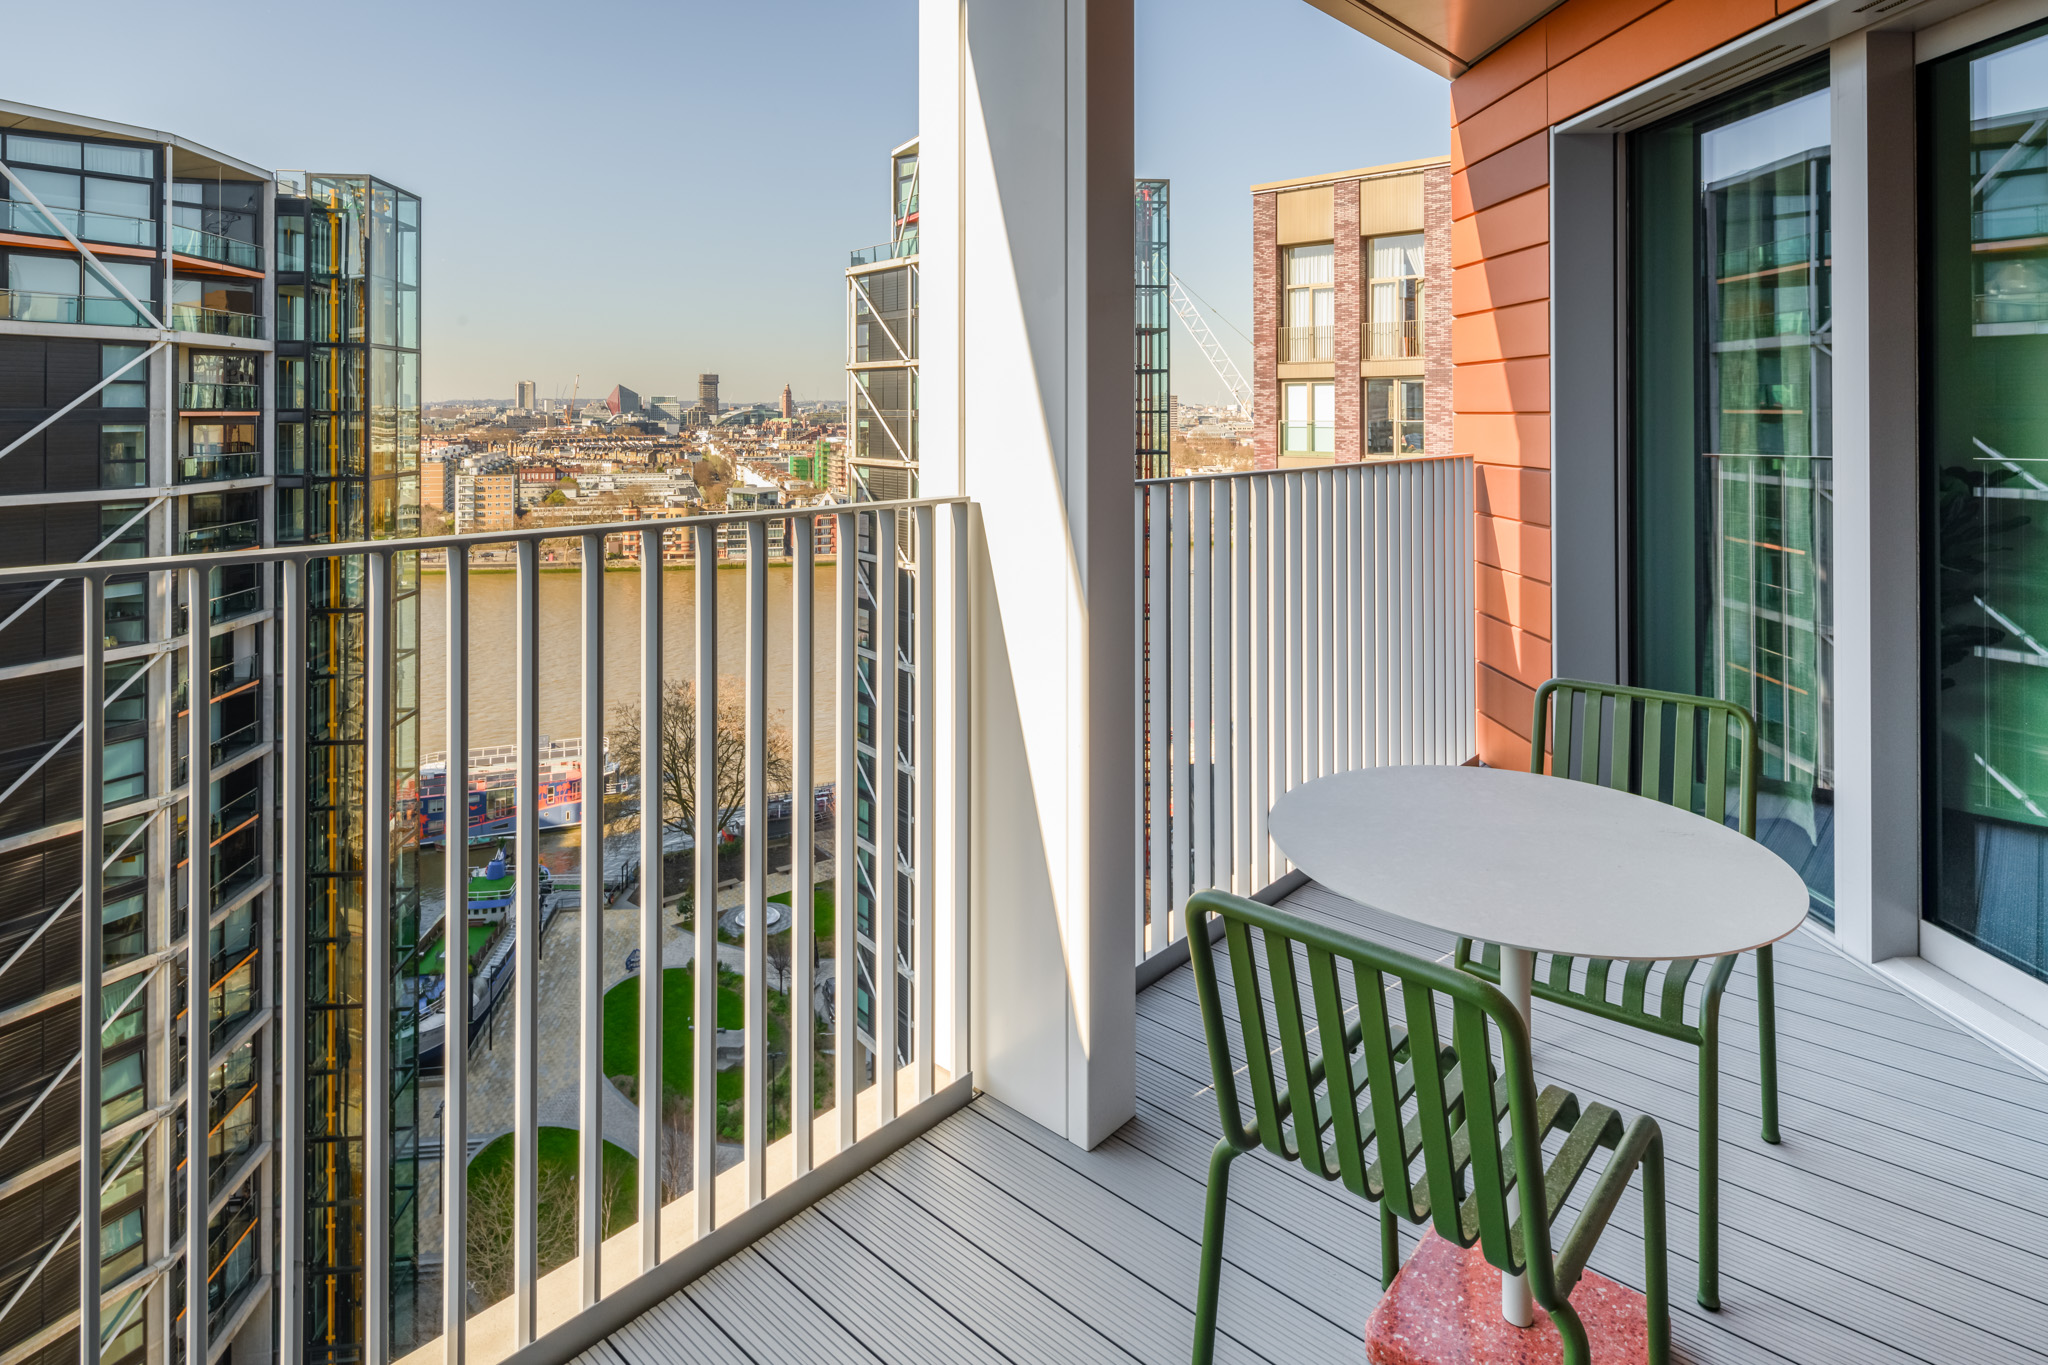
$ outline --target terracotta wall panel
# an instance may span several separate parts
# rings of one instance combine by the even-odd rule
[[[1485,765],[1519,771],[1525,771],[1529,765],[1530,743],[1529,737],[1514,732],[1482,711],[1478,717],[1477,736],[1479,758]]]
[[[1475,469],[1475,505],[1481,513],[1547,526],[1551,520],[1551,489],[1548,471],[1508,465],[1480,464]]]
[[[1540,78],[1524,85],[1469,118],[1455,124],[1452,131],[1451,162],[1453,170],[1462,170],[1548,127],[1546,82]]]
[[[1547,410],[1549,403],[1549,363],[1546,356],[1457,366],[1455,399],[1458,413],[1532,413]]]
[[[1546,68],[1554,67],[1662,6],[1671,0],[1568,0],[1547,15]]]
[[[1527,767],[1529,734],[1535,690],[1482,661],[1478,668],[1476,680],[1480,710],[1484,715],[1493,717],[1503,728],[1521,739],[1520,757],[1501,766]]]
[[[1674,0],[1552,68],[1549,78],[1550,121],[1562,121],[1777,17],[1774,0]]]
[[[1548,639],[1552,634],[1551,591],[1549,584],[1482,564],[1475,575],[1476,603],[1479,612],[1508,622]]]
[[[1549,528],[1499,517],[1476,516],[1475,555],[1478,562],[1549,583],[1552,573]]]
[[[1471,453],[1482,463],[1514,464],[1545,468],[1549,466],[1549,417],[1547,413],[1520,414],[1468,413],[1460,411],[1455,418],[1454,449]]]
[[[1459,364],[1550,354],[1549,305],[1547,299],[1455,318],[1452,326],[1452,350],[1454,361]]]
[[[1453,82],[1450,97],[1451,121],[1455,123],[1468,119],[1521,86],[1543,74],[1548,66],[1546,26],[1549,19],[1539,21],[1498,48],[1476,67]]]
[[[1458,316],[1547,298],[1550,273],[1548,243],[1455,269],[1453,279],[1453,313]]]
[[[1551,676],[1551,642],[1546,639],[1482,613],[1477,619],[1478,637],[1478,657],[1488,666],[1508,675],[1533,690]]]
[[[1460,217],[1545,186],[1548,182],[1548,133],[1546,129],[1527,138],[1453,175],[1453,217]]]
[[[1549,242],[1549,190],[1545,187],[1454,221],[1452,227],[1452,264],[1460,266]]]

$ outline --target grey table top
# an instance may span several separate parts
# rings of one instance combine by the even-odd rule
[[[1808,894],[1798,875],[1775,854],[1726,826],[1656,801],[1590,784],[1511,770],[1469,767],[1413,766],[1363,770],[1316,780],[1288,792],[1273,808],[1269,827],[1276,844],[1312,880],[1360,904],[1448,932],[1505,945],[1574,956],[1637,959],[1712,958],[1773,942],[1797,930],[1807,914]]]

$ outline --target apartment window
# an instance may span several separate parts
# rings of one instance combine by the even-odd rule
[[[105,1061],[102,1067],[102,1127],[112,1127],[141,1112],[145,1106],[144,1083],[144,1053],[139,1050],[122,1057]]]
[[[277,316],[275,320],[276,339],[280,341],[301,341],[305,339],[305,295],[303,287],[293,286],[278,289],[276,295]]]
[[[277,473],[285,476],[306,473],[306,430],[303,422],[278,423],[276,447]]]
[[[120,372],[121,377],[105,385],[99,394],[101,408],[146,408],[148,404],[147,362],[141,359],[145,351],[143,346],[124,344],[102,344],[102,379]]]
[[[75,259],[15,252],[8,257],[7,286],[10,296],[7,316],[15,321],[78,322],[79,266]]]
[[[7,160],[26,191],[42,203],[43,211],[13,187],[0,187],[0,193],[13,202],[0,202],[0,227],[40,235],[59,235],[51,217],[65,230],[85,240],[149,247],[156,245],[152,152],[147,148],[119,147],[16,135],[7,139]]]
[[[143,1239],[143,1210],[138,1206],[111,1218],[103,1219],[101,1235],[101,1274],[103,1283],[114,1284],[141,1267],[144,1258]]]
[[[277,406],[284,410],[301,410],[305,407],[306,362],[300,358],[284,358],[277,362],[278,374]]]
[[[148,482],[146,442],[146,427],[141,425],[103,425],[100,429],[100,488],[134,488],[146,486]]]
[[[1289,361],[1330,360],[1333,350],[1334,298],[1334,246],[1327,243],[1286,248],[1283,253],[1286,294],[1282,358]]]
[[[1282,386],[1283,414],[1281,454],[1288,455],[1333,454],[1335,449],[1334,428],[1334,383],[1287,383]]]
[[[100,559],[143,558],[147,552],[148,517],[143,514],[149,504],[139,502],[103,503],[100,508],[102,540],[111,541],[98,553]]]
[[[278,488],[277,494],[276,537],[281,542],[302,542],[305,538],[305,522],[306,490],[302,487],[292,486]]]
[[[105,276],[110,276],[137,301],[146,306],[153,302],[153,268],[141,261],[101,260],[99,267],[83,270],[83,297],[80,307],[80,320],[88,324],[140,326],[146,321]]]
[[[279,215],[277,222],[277,270],[302,273],[306,267],[306,224],[303,215]]]
[[[105,638],[109,646],[140,644],[147,640],[148,588],[146,580],[139,578],[109,579],[107,585],[105,603]]]
[[[1425,393],[1423,380],[1373,378],[1366,380],[1366,454],[1391,456],[1423,453],[1425,444]]]
[[[1375,358],[1400,358],[1421,356],[1424,282],[1424,234],[1419,232],[1371,238],[1369,246],[1369,306],[1367,354]]]

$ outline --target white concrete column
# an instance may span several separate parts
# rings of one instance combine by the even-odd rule
[[[1133,514],[1132,25],[1130,0],[922,0],[920,11],[920,482],[926,496],[963,492],[974,500],[971,575],[976,627],[972,645],[970,834],[972,1061],[978,1086],[1084,1147],[1099,1143],[1134,1113],[1135,980],[1133,650],[1136,557]]]
[[[1917,954],[1921,906],[1920,677],[1917,362],[1917,278],[1913,38],[1909,33],[1862,32],[1832,45],[1832,135],[1835,785],[1836,935],[1844,949],[1866,961]]]

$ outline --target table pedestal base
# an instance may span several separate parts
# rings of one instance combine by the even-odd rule
[[[1502,1321],[1495,1307],[1498,1272],[1486,1262],[1479,1248],[1460,1249],[1431,1230],[1425,1235],[1371,1315],[1364,1334],[1368,1359],[1374,1365],[1549,1365],[1562,1361],[1562,1341],[1547,1314],[1537,1313],[1534,1326],[1520,1330]],[[1589,1336],[1592,1360],[1603,1365],[1636,1365],[1647,1360],[1648,1326],[1644,1295],[1587,1270],[1570,1298]]]
[[[1502,945],[1500,956],[1500,988],[1528,1026],[1531,1022],[1534,953],[1530,950]],[[1529,1328],[1533,1323],[1534,1307],[1525,1275],[1502,1275],[1500,1292],[1500,1310],[1503,1320],[1517,1328]]]

